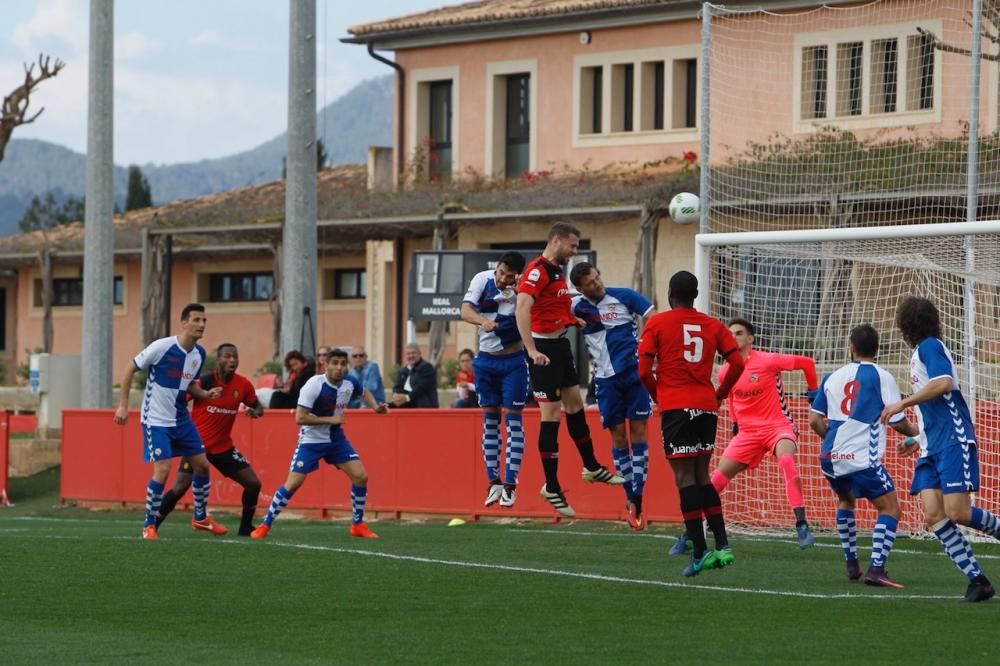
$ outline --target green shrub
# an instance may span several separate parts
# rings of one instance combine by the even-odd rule
[[[267,374],[274,374],[280,376],[283,374],[284,368],[283,363],[280,360],[274,359],[266,362],[255,371],[256,376]]]
[[[456,374],[459,368],[459,363],[457,359],[443,359],[439,367],[438,374],[439,379],[438,383],[441,388],[453,388],[455,385],[455,380]]]

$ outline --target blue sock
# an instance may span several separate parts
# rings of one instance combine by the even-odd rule
[[[211,488],[210,477],[194,475],[192,479],[192,494],[194,501],[194,519],[200,521],[206,519],[206,512],[210,488]]]
[[[294,493],[281,486],[275,493],[266,515],[262,523],[270,527],[274,520],[287,505]]]
[[[156,525],[156,519],[159,513],[164,489],[164,484],[155,481],[152,478],[147,485],[146,504],[146,510],[144,526]]]
[[[837,529],[845,556],[846,561],[857,561],[857,532],[856,527],[855,514],[853,510],[838,509],[836,513],[836,521]]]
[[[949,519],[945,519],[933,526],[932,531],[944,547],[947,555],[970,581],[979,576],[983,575],[973,554],[970,545],[965,536],[955,523]]]
[[[871,555],[870,566],[875,567],[884,567],[886,563],[894,543],[898,521],[893,517],[883,514],[879,514],[872,536],[872,551]]]
[[[352,517],[352,525],[363,523],[367,494],[367,486],[359,486],[352,484],[351,489]]]
[[[631,499],[633,492],[633,465],[631,455],[627,446],[622,447],[613,447],[611,449],[614,466],[619,476],[623,477],[625,481],[622,487],[626,495],[626,500]]]
[[[507,435],[507,456],[504,483],[510,485],[516,485],[525,447],[521,412],[508,412],[505,416],[505,420]]]
[[[488,481],[493,482],[499,480],[499,468],[500,440],[499,425],[500,421],[499,414],[484,412],[483,417],[484,423],[482,439],[482,445],[483,455]]]
[[[648,444],[645,442],[632,442],[631,446],[632,464],[632,491],[635,496],[642,496],[645,484],[648,474]]]
[[[969,526],[995,538],[1000,538],[1000,520],[995,514],[977,507],[972,507],[971,520]]]

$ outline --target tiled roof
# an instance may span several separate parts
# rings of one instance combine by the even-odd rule
[[[444,6],[437,9],[349,27],[348,32],[358,37],[423,29],[455,27],[472,24],[543,18],[664,5],[680,4],[681,0],[480,0],[482,1]]]
[[[334,223],[320,228],[317,238],[325,253],[358,251],[366,240],[410,238],[429,235],[442,207],[450,204],[478,217],[479,223],[490,223],[490,214],[641,205],[648,202],[665,202],[678,191],[696,191],[698,174],[693,152],[651,163],[612,163],[602,168],[528,173],[517,179],[497,180],[471,177],[444,185],[421,184],[395,192],[368,192],[365,165],[340,166],[317,173],[317,219]],[[138,252],[142,246],[142,229],[188,231],[174,234],[173,249],[179,254],[188,249],[220,254],[246,251],[247,245],[271,244],[281,236],[279,224],[285,217],[285,181],[278,181],[129,212],[114,218],[114,241],[116,252]],[[85,231],[81,222],[47,230],[0,237],[0,263],[32,262],[37,251],[47,246],[58,252],[82,252]]]
[[[114,217],[115,250],[138,250],[141,246],[141,230],[145,227],[218,227],[220,243],[247,242],[225,236],[225,226],[281,221],[285,214],[285,181],[277,181],[128,212]],[[342,203],[346,197],[359,196],[367,199],[366,180],[366,168],[362,165],[345,165],[322,171],[317,174],[318,188],[318,216],[344,216]],[[77,222],[51,229],[45,232],[37,231],[4,237],[0,237],[0,254],[31,252],[39,250],[47,244],[57,250],[83,250],[84,224]]]

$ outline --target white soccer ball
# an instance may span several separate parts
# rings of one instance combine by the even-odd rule
[[[683,192],[676,195],[671,201],[668,209],[671,217],[675,223],[685,225],[694,223],[700,221],[700,201],[697,195],[687,192]]]

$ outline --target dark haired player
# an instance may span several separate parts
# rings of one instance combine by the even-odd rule
[[[646,424],[651,412],[651,396],[638,378],[636,318],[646,318],[656,311],[653,304],[640,293],[628,288],[605,287],[598,269],[586,261],[573,266],[569,279],[582,294],[573,300],[573,314],[585,322],[583,332],[593,362],[596,396],[604,428],[610,431],[612,439],[612,456],[616,471],[625,481],[627,519],[630,526],[637,531],[646,528],[642,513],[642,499],[648,467],[648,451]]]
[[[970,494],[979,490],[979,466],[976,435],[970,411],[962,393],[952,356],[943,342],[939,312],[932,301],[909,295],[897,306],[896,323],[905,341],[914,349],[911,359],[912,395],[885,407],[881,416],[883,423],[908,407],[916,407],[920,434],[904,454],[908,455],[919,448],[920,454],[915,466],[910,494],[920,496],[927,526],[942,544],[947,554],[969,581],[964,602],[987,601],[995,595],[994,587],[981,570],[965,535],[957,525],[967,526],[1000,539],[1000,519],[990,511],[972,506]]]
[[[735,558],[728,543],[719,495],[710,482],[708,470],[715,444],[719,407],[743,372],[744,362],[735,339],[722,322],[694,309],[694,301],[698,294],[698,280],[691,272],[681,271],[671,276],[667,298],[672,310],[656,314],[648,320],[639,342],[639,376],[650,394],[655,395],[661,412],[661,426],[664,451],[674,473],[687,533],[693,542],[693,559],[682,575],[695,576],[704,569],[732,563]],[[717,353],[730,362],[730,367],[717,390],[712,383],[713,362]],[[707,548],[702,520],[704,516],[715,537],[715,551]]]
[[[854,509],[857,496],[868,499],[879,513],[872,535],[871,561],[863,580],[867,585],[897,588],[903,587],[888,576],[886,564],[895,540],[896,530],[901,513],[893,481],[882,463],[886,445],[886,428],[878,421],[885,406],[899,401],[900,393],[894,377],[873,362],[879,349],[879,334],[871,325],[856,326],[850,333],[850,351],[853,361],[824,377],[809,416],[810,426],[823,440],[819,466],[839,499],[836,521],[850,581],[862,578],[857,556],[857,535]],[[911,437],[918,435],[918,429],[901,412],[890,419],[890,424],[895,430]]]
[[[476,392],[483,414],[482,448],[488,483],[485,505],[489,506],[499,501],[501,507],[512,507],[515,501],[517,481],[524,450],[524,434],[521,414],[527,397],[528,372],[515,317],[516,297],[515,285],[525,266],[525,258],[519,252],[509,251],[501,256],[495,269],[481,271],[472,278],[461,308],[461,318],[465,321],[479,326],[479,350],[473,364]],[[501,407],[504,415],[507,436],[506,463],[502,482],[500,474],[500,423]]]
[[[187,394],[191,383],[198,377],[206,355],[204,348],[196,343],[203,336],[207,321],[204,305],[192,303],[185,306],[181,313],[181,334],[154,341],[134,358],[122,380],[119,405],[113,419],[123,426],[128,421],[128,398],[135,371],[149,370],[141,411],[145,461],[153,464],[152,476],[147,486],[145,519],[142,538],[157,541],[156,520],[159,514],[164,486],[169,475],[172,457],[190,458],[193,474],[194,516],[192,520],[192,529],[208,531],[215,535],[224,535],[228,530],[207,515],[207,505],[210,489],[209,465],[202,440],[191,418],[187,405]],[[190,390],[195,397],[217,397],[222,392],[214,389],[207,393],[196,386]]]
[[[728,400],[729,416],[733,423],[734,436],[723,452],[711,477],[711,483],[720,495],[736,475],[758,466],[765,456],[773,455],[784,481],[786,498],[793,512],[799,547],[805,549],[812,547],[815,541],[808,524],[801,481],[796,464],[798,429],[788,408],[781,372],[801,370],[805,376],[809,399],[815,398],[818,383],[814,360],[808,356],[767,352],[754,349],[755,328],[747,319],[738,318],[730,321],[728,327],[738,345],[746,367],[730,394]],[[683,533],[669,552],[673,555],[684,554],[688,541]],[[719,369],[719,382],[729,369],[728,362]]]
[[[348,354],[339,348],[330,348],[325,373],[311,377],[304,385],[299,395],[295,418],[300,426],[298,444],[293,455],[286,483],[276,490],[263,522],[252,531],[251,539],[266,539],[275,519],[287,505],[309,474],[318,470],[321,461],[340,469],[351,481],[352,518],[350,536],[362,538],[379,538],[364,521],[368,476],[362,461],[344,433],[345,410],[352,399],[360,398],[378,414],[388,414],[388,406],[375,400],[370,391],[364,389],[356,379],[348,375]]]
[[[206,391],[218,388],[222,391],[220,397],[195,399],[191,411],[193,420],[204,443],[208,461],[224,476],[233,480],[243,487],[241,523],[238,532],[239,536],[249,536],[254,527],[252,523],[261,487],[260,481],[244,455],[235,447],[232,438],[232,429],[241,404],[247,407],[246,414],[252,418],[259,418],[264,411],[250,380],[236,372],[239,364],[238,350],[233,343],[224,343],[216,349],[218,368],[192,384]],[[192,468],[189,460],[185,457],[181,462],[173,487],[164,494],[157,526],[161,524],[190,486],[192,481]]]

